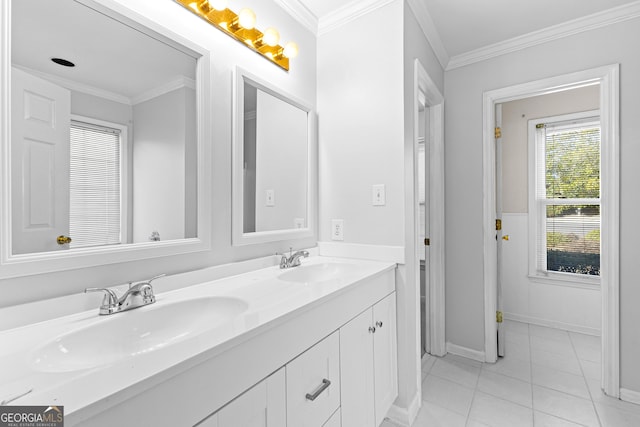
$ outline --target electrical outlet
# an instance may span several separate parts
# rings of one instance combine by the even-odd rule
[[[266,198],[265,203],[267,207],[271,207],[275,206],[275,191],[272,189],[267,189],[266,192]]]
[[[385,185],[383,184],[372,185],[372,202],[373,206],[384,206],[386,203]]]
[[[332,222],[331,232],[331,236],[332,240],[343,241],[344,239],[344,220],[340,219],[333,219]]]

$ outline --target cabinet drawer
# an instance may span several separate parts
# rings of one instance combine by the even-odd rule
[[[339,407],[340,399],[339,332],[335,332],[315,345],[286,365],[287,403],[287,422],[288,426],[305,427],[321,427]]]

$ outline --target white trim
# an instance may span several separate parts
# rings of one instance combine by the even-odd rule
[[[640,17],[640,1],[631,3],[579,18],[493,44],[451,57],[446,68],[447,71],[482,61],[516,51],[524,49],[580,33]]]
[[[317,175],[317,146],[315,118],[315,114],[311,105],[273,86],[242,68],[237,66],[234,71],[233,104],[232,173],[232,246],[239,246],[253,244],[311,237],[315,235],[316,225]],[[277,98],[302,110],[307,113],[307,141],[308,145],[307,156],[307,180],[306,227],[245,233],[243,219],[244,200],[243,193],[244,155],[244,87],[246,82],[259,89]]]
[[[439,62],[443,69],[447,68],[450,58],[442,41],[431,16],[424,1],[414,0],[407,0],[407,2],[414,14],[424,34],[432,48]]]
[[[461,346],[447,342],[446,345],[447,352],[454,355],[461,356],[473,360],[481,362],[486,362],[485,356],[485,352],[480,351]]]
[[[181,76],[173,80],[131,98],[131,104],[134,105],[147,101],[178,89],[185,88],[196,89],[195,80],[182,76]]]
[[[623,388],[621,388],[620,391],[620,398],[621,400],[640,405],[640,392]]]
[[[396,1],[397,0],[355,0],[348,3],[320,18],[318,22],[318,36],[325,34],[335,29],[359,18],[367,14]]]
[[[81,248],[65,251],[18,255],[11,254],[10,162],[11,64],[10,42],[11,28],[11,2],[2,2],[0,9],[1,36],[0,57],[0,143],[2,167],[0,173],[0,235],[5,236],[0,241],[0,278],[3,279],[76,269],[184,254],[208,252],[211,248],[212,237],[210,220],[211,214],[211,200],[210,196],[212,170],[211,123],[211,62],[209,50],[140,15],[126,7],[109,0],[81,0],[104,13],[117,16],[118,20],[197,58],[196,72],[198,125],[197,134],[198,140],[197,237],[171,241],[149,242],[90,248]]]
[[[30,74],[44,79],[75,92],[83,93],[127,105],[132,105],[131,99],[127,96],[78,82],[41,71],[22,66],[14,63],[13,67],[20,69]]]
[[[446,353],[445,342],[445,255],[444,168],[444,97],[417,58],[414,64],[414,134],[416,138],[413,149],[414,169],[417,173],[417,149],[419,132],[418,128],[419,122],[417,115],[420,102],[429,110],[429,169],[431,178],[429,182],[430,186],[429,217],[430,221],[429,230],[431,244],[429,254],[428,270],[430,287],[429,299],[430,303],[429,312],[430,320],[431,354],[442,357]],[[417,174],[413,172],[412,177],[414,189],[412,204],[416,206],[419,199]],[[411,231],[415,240],[419,229],[419,217],[414,220],[415,229]],[[415,256],[417,268],[420,264],[419,256],[416,250]],[[417,242],[419,247],[423,242]]]
[[[504,312],[503,315],[504,319],[542,326],[552,328],[594,336],[601,336],[601,330],[597,328],[593,328],[589,327],[562,322],[553,321],[536,317]]]
[[[410,427],[416,419],[422,404],[422,400],[420,394],[416,394],[410,403],[408,408],[402,408],[394,404],[391,407],[387,414],[387,418],[391,420],[394,423],[404,427]]]
[[[497,266],[496,261],[495,218],[495,147],[494,140],[495,104],[584,86],[595,83],[600,83],[600,111],[602,148],[601,153],[602,222],[601,227],[601,273],[602,311],[603,390],[610,396],[619,397],[620,366],[619,283],[619,220],[620,216],[619,173],[619,63],[592,69],[485,92],[483,96],[483,216],[484,250],[483,273],[485,304],[485,355],[488,362],[495,362],[497,358],[495,329],[496,289]]]
[[[318,19],[303,3],[298,0],[274,0],[274,2],[287,12],[292,17],[316,36],[318,32]]]
[[[338,242],[318,242],[319,255],[324,256],[365,259],[368,260],[392,262],[398,264],[405,264],[405,248],[401,246],[372,245]]]

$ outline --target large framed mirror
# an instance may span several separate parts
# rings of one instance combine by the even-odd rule
[[[315,193],[317,169],[315,165],[317,161],[313,110],[310,105],[278,89],[239,67],[235,69],[233,161],[233,213],[232,234],[233,246],[286,240],[313,236],[315,228]]]
[[[2,99],[2,237],[0,278],[206,250],[211,246],[207,215],[209,204],[202,189],[210,178],[209,139],[209,55],[205,49],[116,4],[92,0],[13,0],[2,3],[3,42],[1,47]]]

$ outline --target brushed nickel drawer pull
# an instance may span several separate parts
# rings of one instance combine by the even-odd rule
[[[325,390],[330,386],[331,382],[331,381],[327,379],[323,379],[321,385],[311,394],[307,393],[306,395],[306,399],[312,401],[313,401]]]

